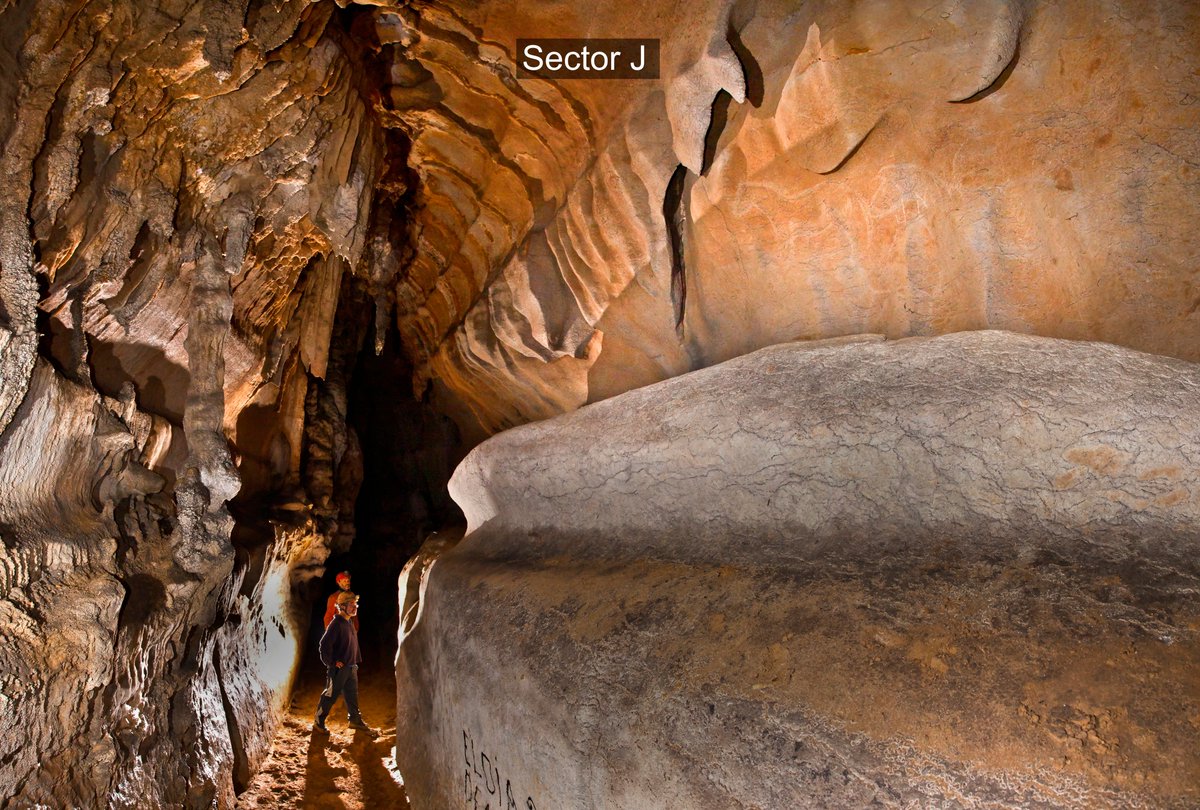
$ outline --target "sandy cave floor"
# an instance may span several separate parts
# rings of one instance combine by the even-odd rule
[[[348,728],[345,705],[340,698],[326,721],[331,733],[327,736],[312,733],[313,718],[322,686],[321,673],[305,673],[297,684],[289,711],[278,732],[270,755],[248,789],[238,799],[236,808],[318,808],[322,810],[358,810],[362,808],[408,808],[409,804],[394,759],[396,694],[394,676],[386,667],[364,667],[360,672],[360,706],[365,720],[381,733],[376,741]]]

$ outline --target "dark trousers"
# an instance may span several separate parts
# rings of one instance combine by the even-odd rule
[[[343,695],[348,712],[348,719],[352,722],[362,720],[358,700],[357,665],[347,665],[339,669],[331,670],[327,675],[326,685],[319,702],[317,712],[317,720],[323,723],[338,697]]]

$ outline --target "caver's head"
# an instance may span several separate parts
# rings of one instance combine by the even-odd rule
[[[336,603],[337,609],[342,615],[348,618],[355,616],[358,609],[358,604],[359,596],[347,590],[338,595]]]
[[[344,591],[348,591],[351,585],[351,575],[347,570],[336,574],[335,580],[338,586]]]

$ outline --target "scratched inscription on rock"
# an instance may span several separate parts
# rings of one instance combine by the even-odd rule
[[[511,782],[502,772],[496,756],[478,748],[472,735],[465,728],[462,733],[463,737],[464,777],[464,792],[465,804],[473,810],[536,810],[534,799],[526,794],[522,802],[518,797],[522,794],[514,789]]]

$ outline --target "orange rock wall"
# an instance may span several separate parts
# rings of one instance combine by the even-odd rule
[[[420,83],[392,91],[397,115],[414,133],[413,164],[422,181],[415,218],[416,257],[398,299],[398,318],[410,350],[468,411],[486,432],[542,417],[783,340],[873,332],[895,337],[988,328],[1111,342],[1180,358],[1200,359],[1195,221],[1200,211],[1200,81],[1194,44],[1200,34],[1200,14],[1192,4],[994,2],[960,4],[736,2],[633,9],[625,5],[489,3],[461,10],[422,4],[394,17]],[[662,38],[661,82],[514,79],[515,38],[564,34]],[[672,290],[671,240],[663,210],[668,182],[679,164],[687,168],[678,215],[684,294]]]

